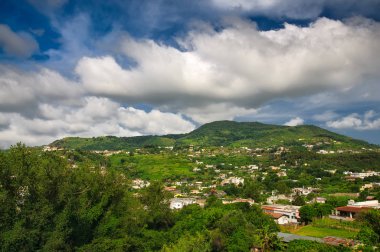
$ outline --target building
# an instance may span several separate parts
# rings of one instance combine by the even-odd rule
[[[290,202],[293,200],[293,197],[284,195],[282,194],[278,195],[273,195],[267,198],[267,204],[274,204],[279,200],[286,200]],[[274,194],[274,192],[271,193]]]
[[[222,186],[228,184],[233,184],[237,186],[241,184],[243,185],[244,183],[244,178],[234,177],[229,177],[231,178],[224,179],[221,183]]]
[[[322,197],[317,197],[313,200],[317,203],[325,204],[326,202],[326,198]]]
[[[264,213],[272,217],[277,224],[282,225],[290,224],[291,223],[289,217],[285,215],[280,213],[271,213],[267,212],[269,213]]]
[[[373,200],[360,202],[356,202],[352,200],[350,200],[347,206],[343,206],[335,208],[334,212],[332,215],[328,216],[333,219],[346,220],[351,221],[356,218],[359,213],[373,209],[380,209],[380,205],[378,201],[379,200]]]
[[[351,172],[347,171],[343,174],[346,175],[346,179],[350,180],[351,179],[363,179],[367,177],[376,176],[380,176],[380,172],[371,171],[363,172]]]
[[[274,214],[280,214],[287,217],[287,223],[298,223],[298,221],[300,217],[299,212],[300,206],[296,206],[286,205],[274,204],[276,205],[264,205],[261,207],[264,212],[265,213],[271,215],[273,218]],[[275,216],[279,218],[282,216],[276,215]],[[286,221],[284,217],[282,221]]]
[[[136,179],[132,181],[132,188],[135,189],[140,189],[146,187],[150,185],[150,182],[139,179]]]
[[[188,205],[197,203],[195,202],[197,201],[193,198],[172,198],[170,201],[170,209],[181,209],[185,206]]]

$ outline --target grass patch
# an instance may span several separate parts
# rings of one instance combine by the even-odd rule
[[[322,238],[328,236],[332,236],[344,238],[353,238],[355,237],[357,233],[356,231],[341,229],[322,227],[317,227],[310,225],[301,228],[295,231],[294,234],[301,235],[317,237]]]
[[[129,175],[133,177],[137,177],[149,180],[176,179],[194,177],[196,173],[192,172],[192,164],[189,159],[188,159],[183,156],[178,156],[170,154],[155,154],[137,155],[131,156],[123,154],[118,154],[110,157],[111,165],[112,167],[125,169]]]

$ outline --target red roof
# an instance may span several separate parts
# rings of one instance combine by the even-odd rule
[[[354,212],[354,213],[370,210],[371,208],[366,207],[350,206],[344,206],[340,207],[337,207],[336,210],[344,212]]]
[[[275,210],[276,208],[275,207],[267,206],[262,206],[260,207],[264,210]]]

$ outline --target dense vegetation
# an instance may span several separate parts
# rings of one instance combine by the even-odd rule
[[[280,145],[287,146],[301,145],[303,143],[309,143],[329,141],[336,144],[327,147],[334,149],[334,146],[355,148],[366,147],[372,147],[368,143],[331,132],[318,127],[305,125],[293,127],[263,124],[256,122],[247,122],[219,121],[218,122],[208,123],[189,133],[177,135],[155,136],[123,137],[119,138],[110,136],[105,137],[89,138],[70,137],[55,141],[50,145],[70,149],[97,150],[116,150],[140,148],[150,146],[176,146],[178,147],[191,145],[206,146],[231,146],[264,147],[276,146]],[[298,141],[302,138],[302,142]]]
[[[98,166],[83,164],[75,168],[71,167],[66,158],[49,152],[41,152],[19,145],[5,152],[0,153],[0,182],[0,246],[3,251],[62,251],[149,251],[153,250],[176,251],[190,251],[196,246],[198,251],[247,251],[254,246],[269,248],[274,248],[281,245],[275,238],[275,231],[279,230],[270,218],[264,215],[258,206],[250,207],[246,204],[222,205],[218,199],[211,197],[204,209],[193,205],[176,212],[170,210],[167,203],[169,195],[163,191],[161,183],[155,183],[137,195],[131,194],[127,178],[120,173],[110,170],[105,171]]]

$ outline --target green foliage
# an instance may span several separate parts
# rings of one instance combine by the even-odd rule
[[[300,196],[301,195],[297,195],[293,201],[292,204],[298,206],[304,206],[306,203],[304,197]]]
[[[359,214],[358,221],[362,223],[364,225],[360,231],[358,235],[358,239],[361,240],[367,244],[372,245],[380,243],[380,211],[376,209],[368,211],[362,212]]]
[[[170,245],[166,245],[163,247],[162,252],[208,252],[212,251],[211,246],[206,236],[199,233],[197,233],[194,235],[185,234],[175,243]]]
[[[300,219],[301,217],[301,222],[303,222],[307,225],[309,223],[317,216],[317,212],[315,208],[311,205],[304,205],[299,209]]]
[[[377,245],[379,242],[379,236],[372,228],[365,226],[359,231],[359,232],[356,237],[359,240],[365,244],[370,245]]]
[[[137,177],[143,179],[154,180],[173,179],[179,179],[183,178],[194,177],[195,175],[191,170],[192,165],[190,161],[183,156],[171,154],[163,153],[165,154],[143,154],[130,156],[125,154],[115,154],[110,157],[111,166],[125,172],[132,177]]]

